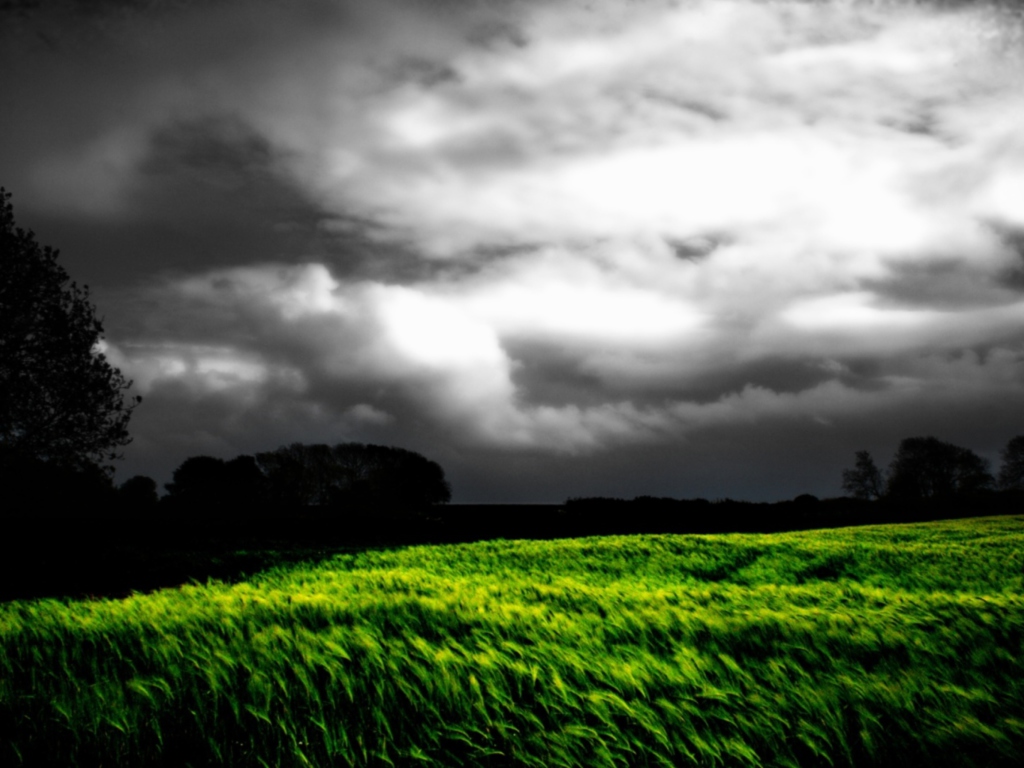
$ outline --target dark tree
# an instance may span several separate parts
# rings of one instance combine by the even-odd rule
[[[240,455],[224,463],[222,481],[224,493],[241,513],[264,504],[266,484],[264,476],[253,455]]]
[[[336,466],[329,446],[323,444],[311,445],[295,443],[274,450],[256,454],[256,462],[266,479],[268,498],[274,506],[287,507],[323,506],[328,504],[336,487],[347,484],[347,476]]]
[[[932,437],[905,438],[901,443],[890,465],[887,495],[897,498],[932,500],[944,500],[958,496],[969,495],[991,487],[993,480],[985,460],[968,449],[947,443]]]
[[[171,482],[165,485],[168,503],[173,506],[196,508],[217,508],[220,512],[219,517],[235,516],[241,518],[255,505],[261,505],[264,487],[264,477],[252,456],[242,455],[228,461],[208,456],[197,456],[188,458],[174,471]]]
[[[1002,463],[999,475],[999,487],[1006,490],[1024,490],[1024,435],[1018,435],[1010,440],[1001,453]]]
[[[81,517],[94,514],[97,509],[103,510],[112,501],[114,490],[109,474],[95,464],[89,462],[73,465],[48,461],[19,452],[0,448],[0,507],[6,513],[28,512],[41,518],[64,517]]]
[[[341,489],[338,501],[366,505],[384,504],[401,507],[422,507],[450,501],[451,492],[441,467],[418,453],[401,448],[353,443],[344,443],[333,447],[332,452],[337,463],[344,467],[349,478],[349,486]]]
[[[219,497],[223,479],[225,462],[221,459],[204,455],[186,458],[174,471],[171,482],[165,485],[168,501],[177,504],[205,504]]]
[[[10,194],[0,187],[0,445],[17,453],[70,466],[103,462],[120,457],[119,450],[131,441],[127,428],[132,411],[142,398],[125,396],[131,385],[98,349],[104,330],[89,299],[88,289],[73,282],[57,261],[58,251],[38,245],[32,232],[15,227]]]
[[[885,482],[882,473],[876,466],[872,457],[868,451],[862,450],[855,453],[855,465],[853,469],[844,470],[842,474],[842,489],[857,499],[872,500],[880,498],[884,494]]]
[[[269,496],[278,504],[289,506],[380,507],[417,508],[450,501],[451,491],[440,466],[415,452],[399,448],[353,443],[343,443],[333,446],[294,444],[256,455],[256,460],[266,476]]]
[[[134,510],[144,510],[154,508],[158,502],[157,482],[149,476],[136,475],[123,482],[117,489],[118,504],[123,508]]]

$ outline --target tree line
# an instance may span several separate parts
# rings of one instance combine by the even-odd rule
[[[869,452],[863,449],[855,453],[855,466],[842,472],[842,488],[852,497],[864,500],[936,501],[966,499],[990,490],[1018,491],[1024,489],[1024,434],[1010,439],[1001,453],[1002,464],[997,477],[992,474],[988,462],[970,449],[942,441],[932,436],[907,438],[901,441],[887,471],[880,470]]]
[[[293,443],[271,451],[239,456],[229,461],[203,456],[187,458],[174,472],[172,481],[166,485],[166,503],[173,506],[213,508],[224,507],[294,509],[312,507],[330,510],[378,507],[388,509],[417,509],[451,501],[451,488],[440,465],[413,451],[396,447],[349,442],[334,445]]]
[[[987,461],[971,450],[928,436],[902,439],[887,469],[881,471],[868,450],[856,450],[854,467],[842,470],[841,487],[845,496],[821,499],[807,493],[789,500],[766,504],[731,500],[681,499],[641,496],[630,500],[614,498],[588,497],[569,499],[563,508],[567,519],[561,522],[562,529],[577,535],[600,533],[697,533],[768,532],[1017,513],[1024,511],[1024,434],[1010,439],[1001,453],[1002,463],[997,476],[992,473]]]
[[[440,465],[413,451],[397,447],[348,442],[334,445],[294,443],[254,455],[240,455],[228,460],[203,455],[188,457],[176,468],[161,498],[156,481],[144,475],[135,475],[118,485],[97,465],[79,464],[73,466],[11,451],[0,451],[0,476],[4,493],[14,508],[67,510],[69,516],[103,517],[104,513],[154,513],[161,511],[181,516],[200,515],[239,524],[270,510],[279,513],[316,509],[326,513],[379,510],[389,514],[410,513],[451,500],[451,488]]]

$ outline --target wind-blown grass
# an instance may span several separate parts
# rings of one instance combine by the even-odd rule
[[[11,603],[0,608],[0,763],[13,765],[450,766],[907,766],[1011,766],[1024,754],[1024,516],[767,535],[631,536],[552,541],[500,541],[343,554],[316,565],[280,568],[243,583],[195,585],[121,600]]]

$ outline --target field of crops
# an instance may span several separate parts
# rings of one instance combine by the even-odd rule
[[[320,564],[269,571],[245,583],[196,585],[118,600],[14,602],[0,607],[0,765],[127,766],[604,766],[1019,766],[1024,760],[1024,516],[766,535],[658,535],[550,541],[501,541],[340,554]]]

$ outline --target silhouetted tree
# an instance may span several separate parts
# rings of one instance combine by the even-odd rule
[[[224,463],[223,483],[226,493],[230,498],[232,503],[242,510],[262,505],[265,500],[264,496],[266,487],[265,478],[253,455],[240,455]]]
[[[1002,463],[999,475],[999,486],[1006,490],[1024,490],[1024,435],[1018,435],[1010,440],[1001,453]]]
[[[968,495],[991,487],[993,480],[985,460],[968,449],[943,442],[933,437],[905,438],[900,444],[890,466],[887,494],[895,498],[935,500],[949,499],[956,496]]]
[[[222,479],[225,463],[222,459],[203,455],[186,458],[172,473],[172,482],[165,484],[168,498],[176,502],[194,503],[206,500],[215,493]]]
[[[189,457],[174,471],[171,482],[166,485],[168,503],[174,506],[194,508],[218,508],[220,517],[243,517],[253,506],[261,503],[264,484],[264,477],[252,456],[242,455],[228,461],[208,456]]]
[[[317,506],[326,505],[330,500],[333,488],[339,483],[344,484],[348,479],[335,468],[330,446],[322,444],[310,445],[295,443],[274,450],[256,454],[255,459],[266,480],[268,497],[274,505],[286,507]]]
[[[883,475],[876,465],[870,453],[865,450],[855,452],[855,465],[853,469],[844,470],[842,474],[842,489],[857,499],[872,500],[880,498],[884,494],[885,483]]]
[[[74,465],[45,460],[0,446],[0,496],[4,513],[28,512],[48,519],[54,517],[77,518],[94,515],[97,510],[102,511],[112,501],[114,490],[108,473],[92,462],[82,462]]]
[[[256,461],[266,477],[268,494],[276,503],[288,506],[366,506],[417,507],[449,502],[451,491],[440,466],[415,452],[399,448],[353,443],[307,445],[295,443],[269,452],[256,454]]]
[[[124,399],[130,384],[98,349],[103,331],[85,287],[77,286],[57,262],[58,251],[38,245],[33,232],[15,227],[10,194],[0,187],[0,445],[24,455],[75,466],[117,458],[119,449],[131,442],[127,429],[131,413],[141,398]]]
[[[349,485],[336,491],[336,502],[347,502],[361,505],[384,504],[402,507],[422,507],[450,501],[451,491],[441,466],[415,452],[402,448],[354,443],[345,443],[332,447],[332,453],[338,465],[344,467],[349,479]]]
[[[123,508],[133,510],[146,510],[154,508],[158,502],[157,483],[153,478],[141,475],[135,475],[122,483],[117,490],[118,504]]]

